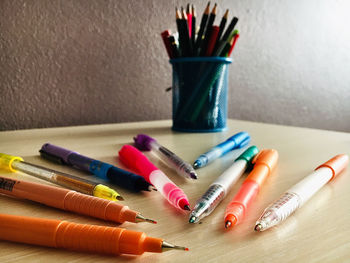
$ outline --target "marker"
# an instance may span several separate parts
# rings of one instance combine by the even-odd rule
[[[201,44],[203,39],[203,34],[206,28],[209,15],[210,9],[210,3],[209,1],[202,16],[201,22],[200,24],[200,28],[197,37],[196,42],[194,48],[194,53],[195,55],[199,55],[200,49]]]
[[[144,191],[149,191],[154,189],[152,185],[145,180],[142,176],[134,174],[125,170],[119,168],[107,163],[89,158],[80,154],[58,146],[51,144],[47,143],[42,146],[40,152],[41,156],[46,159],[61,164],[65,164],[73,166],[73,167],[93,174],[105,180],[108,180],[113,183],[127,189],[135,192]]]
[[[177,172],[181,176],[186,178],[197,179],[197,175],[195,171],[192,166],[188,163],[184,161],[179,157],[168,149],[161,145],[153,138],[145,134],[138,134],[134,139],[136,147],[140,150],[152,151],[156,153],[165,163]]]
[[[258,153],[254,158],[252,162],[254,164],[254,168],[249,175],[245,180],[240,188],[238,192],[227,207],[225,214],[225,228],[229,228],[241,222],[247,211],[252,202],[256,197],[260,189],[264,182],[271,173],[277,164],[278,158],[278,151],[270,149],[272,150],[263,150]]]
[[[178,187],[160,170],[149,161],[146,156],[142,154],[139,150],[134,147],[130,145],[124,145],[119,152],[119,159],[128,167],[136,171],[143,176],[148,182],[152,183],[163,196],[165,198],[175,207],[180,208],[184,210],[190,210],[189,202],[187,197],[183,191]]]
[[[105,220],[119,223],[123,223],[126,221],[137,223],[142,222],[156,223],[156,221],[146,218],[138,212],[129,209],[128,207],[115,202],[79,193],[74,191],[48,185],[31,182],[16,180],[4,177],[0,177],[0,193],[15,197],[29,200],[60,209]]]
[[[190,215],[189,220],[190,223],[196,223],[204,217],[209,215],[225,197],[226,195],[248,167],[251,163],[251,161],[258,152],[258,148],[255,146],[251,146],[234,161],[233,165],[229,168],[222,174],[211,184],[206,192],[197,202],[195,206]]]
[[[148,237],[145,233],[114,227],[110,227],[76,223],[64,221],[40,218],[0,214],[0,239],[15,242],[49,247],[60,248],[78,251],[83,251],[93,253],[110,254],[114,255],[125,254],[140,255],[146,252],[152,252],[159,253],[173,249],[188,251],[190,249],[171,244],[159,238]]]
[[[327,183],[331,181],[346,168],[349,162],[349,155],[341,154],[334,157],[315,169],[315,171],[303,179],[298,183],[288,190],[277,200],[266,208],[256,223],[255,230],[258,231],[263,231],[280,223],[296,210],[299,208]]]
[[[24,162],[22,158],[17,156],[13,156],[1,153],[0,154],[0,167],[13,172],[20,171],[38,178],[51,182],[76,191],[93,196],[102,198],[113,201],[124,200],[116,191],[102,184],[95,183],[87,180],[57,171],[49,169],[36,165],[30,163]]]
[[[248,133],[246,132],[240,132],[227,139],[226,141],[217,145],[207,152],[199,156],[195,161],[193,165],[194,169],[197,169],[205,166],[211,162],[231,151],[235,149],[241,148],[247,145],[250,141],[250,137]]]

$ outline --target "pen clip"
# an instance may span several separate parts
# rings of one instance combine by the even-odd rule
[[[60,157],[57,156],[44,151],[44,150],[40,149],[42,150],[39,150],[40,154],[41,157],[49,161],[59,164],[66,164],[64,160]]]

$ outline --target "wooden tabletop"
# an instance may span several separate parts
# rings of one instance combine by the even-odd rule
[[[350,260],[350,229],[347,224],[350,220],[350,168],[320,190],[301,208],[280,225],[264,232],[258,233],[253,230],[255,222],[265,207],[277,198],[286,190],[313,171],[317,166],[340,153],[350,154],[350,134],[338,132],[229,120],[227,131],[219,133],[179,133],[171,130],[171,121],[160,121],[99,125],[0,132],[0,152],[20,156],[26,161],[82,177],[88,176],[84,173],[71,168],[50,163],[40,158],[37,152],[45,142],[49,142],[78,152],[84,155],[125,168],[117,158],[118,151],[123,145],[132,143],[135,135],[144,133],[156,138],[158,142],[174,152],[188,162],[193,163],[197,156],[239,131],[246,131],[251,135],[252,143],[260,149],[276,149],[280,156],[277,168],[267,180],[243,222],[229,231],[225,231],[223,218],[225,208],[237,191],[246,175],[242,177],[212,214],[202,220],[201,224],[188,224],[189,214],[175,209],[156,192],[135,194],[118,187],[113,187],[126,199],[122,203],[150,218],[156,219],[159,223],[155,225],[144,223],[123,223],[121,227],[144,232],[150,236],[163,238],[172,243],[189,247],[189,251],[170,251],[160,254],[146,253],[140,256],[113,256],[93,254],[0,241],[0,262],[167,262],[340,262],[344,262]],[[145,154],[178,185],[184,190],[193,206],[214,180],[231,165],[238,153],[232,152],[198,171],[199,179],[191,181],[180,177],[150,153]],[[84,223],[111,226],[115,224],[59,210],[29,201],[16,199],[0,195],[0,213],[48,218]],[[1,170],[0,175],[34,182],[49,183],[19,172],[11,174]],[[89,179],[99,181],[90,175]]]

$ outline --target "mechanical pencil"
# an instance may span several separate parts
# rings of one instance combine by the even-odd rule
[[[0,177],[0,193],[15,197],[33,201],[63,210],[85,215],[109,221],[120,223],[127,221],[136,223],[139,222],[144,222],[157,223],[153,220],[147,219],[138,212],[132,210],[125,206],[115,202],[79,193],[75,191],[48,185],[31,182],[15,180],[10,178]]]
[[[263,231],[278,224],[284,220],[297,209],[299,208],[327,183],[333,179],[345,169],[349,162],[349,155],[341,154],[334,157],[323,164],[316,168],[314,172],[310,174],[284,193],[280,198],[266,208],[256,223],[255,230],[258,231]]]
[[[76,152],[69,150],[63,148],[52,144],[47,143],[42,146],[40,152],[41,156],[46,159],[57,163],[70,165],[74,167],[93,174],[105,180],[108,180],[113,183],[129,190],[136,192],[143,191],[141,190],[148,191],[154,189],[152,185],[146,181],[143,177],[119,168],[110,164],[84,156]]]
[[[251,146],[234,161],[233,165],[229,168],[222,174],[211,184],[206,192],[197,202],[195,206],[190,215],[189,222],[192,223],[196,223],[204,217],[209,215],[217,206],[223,199],[247,168],[251,161],[258,152],[258,148],[255,146]]]
[[[235,149],[244,147],[245,146],[250,142],[250,137],[248,133],[246,132],[240,132],[227,139],[227,140],[222,143],[219,144],[207,152],[199,156],[195,161],[193,165],[194,168],[197,169],[205,166],[216,159]]]
[[[110,227],[86,224],[81,224],[65,221],[55,220],[40,218],[0,214],[0,239],[14,242],[30,244],[48,247],[60,248],[78,251],[82,251],[94,253],[110,254],[114,255],[125,254],[141,255],[145,252],[151,252],[160,253],[167,250],[175,249],[188,251],[190,249],[171,244],[159,238],[149,237],[144,233],[115,227]]]
[[[93,182],[71,175],[39,166],[29,163],[25,162],[21,157],[8,155],[6,154],[0,153],[0,167],[4,168],[12,172],[20,171],[38,178],[51,182],[76,191],[86,194],[91,195],[109,200],[115,201],[120,200],[124,200],[116,191],[112,189],[107,186]]]
[[[180,175],[186,178],[197,179],[197,175],[192,166],[188,163],[183,160],[178,156],[172,152],[168,149],[161,145],[153,138],[145,134],[138,134],[134,139],[136,147],[140,150],[152,151],[156,153],[162,160],[172,168]]]
[[[122,162],[128,167],[136,171],[143,176],[148,182],[152,183],[163,196],[174,206],[181,209],[186,210],[190,210],[188,199],[183,191],[178,187],[160,170],[150,162],[144,154],[134,147],[130,145],[124,145],[119,152],[119,157]]]
[[[254,158],[252,162],[255,166],[243,183],[238,192],[227,207],[225,214],[225,228],[229,228],[233,226],[241,221],[245,215],[248,208],[256,197],[261,187],[266,179],[271,173],[277,164],[278,158],[278,152],[275,150],[269,149],[271,150],[263,150],[258,153]]]

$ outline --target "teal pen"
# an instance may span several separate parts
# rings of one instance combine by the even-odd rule
[[[216,159],[235,149],[241,148],[247,145],[250,141],[250,137],[248,133],[246,132],[239,132],[213,148],[207,152],[199,156],[195,161],[193,165],[194,169],[197,169],[205,166]]]

